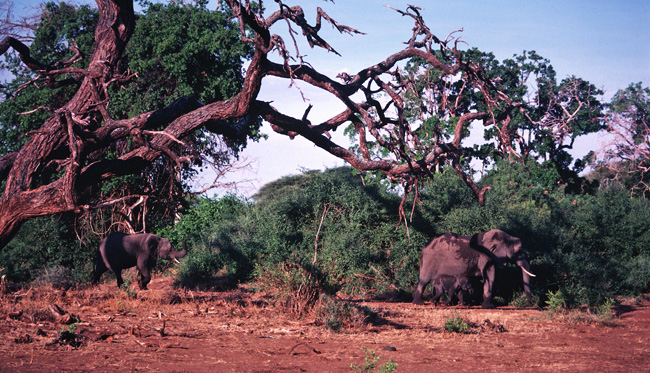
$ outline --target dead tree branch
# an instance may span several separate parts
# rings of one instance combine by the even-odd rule
[[[12,47],[19,54],[26,67],[50,84],[58,84],[54,78],[66,74],[72,75],[77,83],[76,94],[52,114],[18,152],[0,157],[0,175],[4,176],[4,192],[0,200],[0,247],[6,245],[24,221],[34,217],[68,211],[80,211],[92,205],[101,206],[102,202],[90,203],[82,192],[96,187],[106,181],[120,176],[137,174],[150,165],[162,159],[169,174],[176,175],[182,164],[195,160],[201,149],[189,149],[188,137],[203,129],[216,134],[242,130],[237,118],[262,117],[278,132],[290,136],[301,136],[361,171],[378,171],[392,181],[404,183],[406,189],[431,175],[432,169],[448,161],[474,192],[481,204],[487,188],[479,189],[458,163],[462,156],[463,131],[475,120],[507,128],[509,113],[518,107],[487,78],[479,64],[465,61],[457,47],[461,40],[452,32],[442,41],[430,32],[417,8],[409,7],[400,14],[413,18],[415,25],[405,48],[351,75],[341,75],[342,82],[328,77],[303,61],[299,51],[292,55],[281,37],[270,30],[277,25],[288,24],[291,38],[299,29],[309,45],[338,53],[320,33],[323,19],[341,33],[360,34],[359,30],[340,24],[319,8],[315,24],[307,23],[302,8],[276,1],[278,9],[265,18],[246,1],[225,0],[239,25],[242,40],[253,45],[254,49],[239,93],[232,98],[205,104],[192,97],[181,98],[163,109],[139,114],[126,119],[112,119],[107,108],[111,100],[107,87],[118,82],[127,84],[135,73],[119,70],[125,48],[134,30],[136,21],[132,0],[97,0],[99,20],[95,35],[95,46],[87,68],[75,67],[81,53],[52,65],[46,65],[32,58],[24,42],[8,35],[0,43],[0,55]],[[446,77],[448,84],[457,79],[464,81],[462,92],[479,91],[484,95],[487,111],[459,115],[453,110],[459,101],[450,97],[439,104],[445,107],[443,119],[456,118],[456,130],[453,138],[446,140],[438,136],[427,137],[406,116],[402,97],[411,83],[400,78],[399,65],[413,58],[422,59]],[[342,102],[346,109],[320,124],[312,125],[305,114],[302,118],[294,118],[257,99],[263,79],[269,76],[304,82],[328,93]],[[358,131],[359,153],[347,149],[332,141],[327,133],[351,122]],[[131,141],[132,148],[115,159],[94,156],[122,141]],[[44,172],[52,169],[51,165],[62,167],[62,175]],[[504,129],[503,146],[509,148],[511,138]],[[374,143],[389,151],[389,156],[380,156]],[[270,55],[279,51],[280,61],[273,62]],[[388,103],[377,97],[388,97]]]

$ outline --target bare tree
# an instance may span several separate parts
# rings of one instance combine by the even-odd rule
[[[319,8],[315,24],[309,24],[300,6],[290,7],[277,0],[278,9],[267,16],[258,12],[248,1],[226,0],[239,24],[243,41],[253,44],[255,50],[239,93],[230,99],[205,104],[192,97],[181,98],[163,109],[139,114],[127,119],[112,119],[106,107],[110,101],[108,86],[127,83],[132,76],[118,68],[123,52],[136,26],[132,0],[96,0],[100,17],[95,34],[95,46],[88,68],[75,67],[76,57],[50,65],[34,60],[25,44],[17,38],[9,36],[0,41],[0,54],[13,47],[27,67],[55,85],[67,81],[54,78],[71,77],[81,82],[73,98],[56,110],[53,114],[19,151],[0,157],[0,176],[5,186],[0,202],[0,248],[7,244],[24,221],[34,217],[69,211],[77,212],[104,206],[112,201],[89,202],[87,191],[115,177],[136,173],[162,157],[170,167],[178,167],[194,158],[184,139],[203,127],[216,134],[242,130],[245,121],[226,121],[230,119],[261,116],[279,133],[291,136],[302,136],[329,153],[346,161],[358,170],[383,172],[390,180],[403,183],[407,191],[431,174],[431,168],[448,161],[482,202],[487,188],[479,189],[460,166],[462,131],[474,120],[483,120],[484,124],[506,127],[509,113],[520,106],[503,93],[486,77],[480,64],[464,60],[457,47],[459,40],[450,35],[444,41],[433,35],[414,6],[400,13],[413,19],[415,26],[405,48],[352,75],[343,74],[338,81],[323,75],[303,61],[298,50],[290,51],[287,45],[298,45],[295,41],[288,43],[270,30],[275,26],[289,26],[292,39],[299,29],[310,45],[336,53],[335,49],[319,35],[322,21],[327,21],[341,33],[359,33],[355,29],[339,24]],[[402,93],[405,83],[396,79],[398,63],[415,57],[422,58],[451,78],[463,80],[468,90],[482,92],[485,110],[462,114],[457,120],[455,134],[451,141],[430,143],[423,141],[404,115]],[[262,80],[268,76],[303,81],[333,95],[347,107],[322,123],[312,124],[308,119],[309,109],[298,119],[277,111],[270,103],[257,100]],[[329,138],[327,133],[351,121],[359,133],[358,153],[339,146]],[[116,159],[91,157],[115,142],[130,138],[136,145],[132,150]],[[389,152],[387,156],[378,157],[368,151],[369,136]],[[270,58],[271,52],[278,52],[281,60],[274,63]],[[375,97],[385,94],[390,102],[382,103]],[[439,49],[446,57],[444,61],[436,56]],[[361,93],[362,100],[352,99],[356,93]],[[501,141],[511,141],[505,135]],[[162,126],[164,130],[152,131]]]
[[[643,196],[648,196],[650,192],[650,100],[650,88],[642,88],[641,83],[630,85],[627,89],[619,91],[612,99],[609,112],[605,119],[608,133],[611,135],[600,152],[602,159],[602,164],[612,175],[612,179],[626,179],[631,182],[630,188],[632,192],[639,192]]]
[[[7,37],[23,42],[31,42],[35,31],[39,22],[38,15],[30,15],[17,18],[13,12],[13,0],[0,0],[0,35],[3,35],[3,39],[7,40]],[[5,47],[0,43],[0,57],[4,52]],[[1,95],[0,98],[5,99]],[[0,88],[3,87],[0,83]]]
[[[13,12],[13,1],[9,0],[0,0],[0,35],[8,36],[26,42],[33,41],[33,35],[38,26],[39,20],[37,14],[16,17]]]

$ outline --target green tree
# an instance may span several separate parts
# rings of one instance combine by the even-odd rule
[[[232,97],[243,83],[243,63],[251,56],[252,48],[241,41],[239,28],[229,20],[229,14],[222,12],[211,12],[206,9],[207,2],[200,1],[193,5],[144,3],[143,12],[138,18],[138,26],[119,66],[122,80],[131,80],[132,84],[121,88],[111,87],[110,92],[112,99],[109,109],[112,118],[125,119],[139,112],[157,110],[184,96],[194,96],[207,103]],[[258,120],[247,120],[249,127],[239,132],[229,132],[222,138],[206,130],[199,131],[185,141],[194,143],[193,147],[202,149],[201,155],[188,153],[196,158],[194,164],[178,168],[174,160],[161,158],[137,174],[118,178],[105,184],[101,189],[91,188],[85,197],[93,201],[122,199],[122,203],[112,204],[115,215],[108,221],[125,220],[130,225],[121,229],[154,229],[167,223],[184,204],[183,194],[188,188],[186,181],[199,171],[199,166],[205,167],[209,165],[219,168],[229,164],[260,124]],[[15,99],[0,101],[0,125],[5,133],[0,154],[11,154],[22,147],[31,131],[38,129],[51,113],[68,101],[79,87],[80,79],[40,77],[23,65],[18,55],[11,53],[3,65],[17,76],[5,85],[4,92],[8,96],[14,92]],[[71,4],[50,2],[45,5],[30,48],[32,58],[50,63],[76,57],[75,53],[67,47],[75,45],[82,59],[77,64],[87,68],[94,41],[94,32],[99,16],[98,11],[86,5],[76,6]],[[103,151],[96,151],[88,155],[88,163],[103,159],[116,159],[132,151],[139,142],[131,140],[117,142]],[[37,83],[60,87],[49,90],[26,84],[36,78]],[[42,109],[25,116],[35,104]]]
[[[0,129],[3,135],[0,145],[0,155],[14,152],[24,145],[31,131],[37,130],[53,111],[60,107],[72,97],[78,87],[79,81],[73,77],[50,78],[40,77],[23,64],[16,52],[5,53],[4,60],[0,62],[0,67],[10,72],[15,77],[0,86],[0,93],[7,98],[0,103]],[[77,6],[63,2],[59,3],[49,2],[44,5],[42,13],[34,32],[33,39],[29,47],[33,59],[41,61],[48,65],[64,60],[79,59],[78,65],[87,66],[94,41],[94,30],[98,20],[98,12],[86,4]],[[68,48],[75,45],[81,55],[77,56],[74,50]],[[28,115],[24,114],[36,108],[39,108]]]
[[[460,136],[455,145],[464,145],[463,157],[451,161],[462,163],[462,167],[467,168],[472,159],[480,159],[485,166],[503,158],[524,163],[529,159],[552,162],[558,170],[558,181],[579,189],[582,180],[578,176],[586,164],[582,159],[574,163],[567,150],[572,148],[576,137],[602,130],[601,118],[602,105],[597,97],[603,93],[581,78],[571,77],[557,82],[555,72],[549,61],[533,51],[527,51],[500,62],[491,54],[471,48],[463,53],[462,59],[482,66],[484,75],[492,83],[483,89],[468,89],[464,81],[448,77],[438,67],[418,58],[410,60],[401,79],[411,82],[411,88],[404,93],[405,107],[410,121],[419,125],[417,132],[433,143],[443,143]],[[468,125],[459,132],[458,123],[465,118],[483,120],[485,145],[464,144],[470,134]],[[489,94],[495,91],[512,99],[501,103],[489,100]],[[475,112],[491,113],[487,118],[472,118]],[[450,58],[449,54],[438,52],[441,58]]]
[[[253,268],[253,261],[256,252],[248,243],[251,229],[255,227],[248,223],[251,206],[246,202],[232,195],[228,195],[218,199],[202,198],[195,200],[183,215],[182,219],[172,226],[165,227],[159,231],[160,235],[178,243],[185,239],[189,239],[188,243],[190,248],[187,256],[183,261],[177,277],[179,285],[186,287],[215,287],[220,288],[233,286],[238,282],[250,279]]]
[[[513,116],[524,105],[488,76],[484,64],[468,60],[465,52],[456,49],[458,35],[452,34],[444,42],[430,32],[416,7],[410,6],[399,13],[413,20],[415,26],[406,47],[353,74],[341,74],[340,79],[329,78],[306,62],[295,30],[301,30],[307,45],[337,52],[322,36],[321,20],[326,19],[338,32],[353,34],[359,31],[334,21],[319,7],[315,25],[309,23],[301,7],[277,3],[268,11],[248,1],[224,0],[229,9],[221,8],[215,11],[233,15],[228,21],[236,24],[240,39],[254,49],[240,86],[232,98],[219,98],[221,93],[206,86],[207,95],[184,96],[168,104],[168,93],[164,92],[165,107],[155,111],[131,112],[114,101],[115,88],[126,88],[135,83],[133,74],[146,72],[129,70],[128,48],[139,22],[130,0],[97,0],[98,12],[93,48],[86,65],[76,58],[42,62],[35,59],[26,44],[10,36],[0,39],[0,55],[12,48],[25,66],[36,74],[35,81],[56,82],[56,86],[68,86],[75,92],[70,99],[59,104],[17,151],[0,156],[0,173],[4,182],[3,195],[0,199],[0,246],[4,246],[27,219],[55,213],[80,211],[114,202],[116,195],[101,195],[93,188],[123,177],[151,177],[152,188],[143,188],[146,195],[155,191],[169,199],[177,189],[177,175],[190,168],[191,162],[202,162],[201,130],[221,135],[249,134],[251,120],[260,116],[277,132],[291,137],[302,136],[320,148],[346,161],[359,171],[375,171],[402,185],[405,192],[411,192],[445,163],[449,163],[483,205],[486,188],[479,189],[465,166],[467,155],[461,144],[469,124],[476,120],[502,128],[507,127]],[[411,82],[395,73],[395,66],[416,57],[436,68],[443,81],[460,87],[443,94],[445,108],[436,110],[438,120],[454,127],[454,138],[429,140],[427,131],[418,134],[419,125],[408,120],[402,93],[411,88]],[[269,102],[257,100],[263,80],[270,76],[293,81],[300,80],[341,100],[345,108],[320,124],[311,124],[308,109],[300,118],[279,113]],[[357,134],[358,152],[343,148],[330,139],[327,133],[349,123]],[[507,154],[517,139],[512,136],[499,136],[496,148]],[[180,82],[190,79],[179,66],[173,65]],[[177,35],[175,28],[184,28],[183,23],[168,24],[169,35]],[[75,55],[81,56],[79,47],[68,41]],[[373,142],[379,144],[382,151],[369,152]],[[281,36],[284,26],[292,43]],[[200,101],[196,96],[216,100],[208,103]],[[120,110],[111,112],[114,103]],[[472,105],[478,110],[465,110]]]
[[[380,184],[364,185],[360,175],[350,168],[344,167],[323,171],[309,171],[300,175],[283,178],[264,186],[255,197],[255,203],[238,222],[239,226],[228,232],[236,247],[245,252],[256,267],[256,274],[277,268],[283,262],[294,263],[322,277],[324,286],[335,290],[341,288],[350,293],[370,292],[383,293],[395,288],[410,293],[409,287],[414,283],[414,269],[419,259],[419,246],[427,239],[414,227],[409,230],[411,239],[406,230],[396,229],[399,197],[389,192]],[[230,245],[223,237],[220,242]]]

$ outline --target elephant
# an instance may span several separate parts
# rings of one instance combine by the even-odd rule
[[[121,274],[122,270],[136,266],[140,274],[139,285],[141,289],[146,290],[151,278],[151,269],[155,264],[158,258],[176,260],[183,257],[187,254],[186,239],[183,241],[182,252],[173,248],[169,240],[152,234],[144,233],[134,234],[112,233],[102,240],[96,251],[95,266],[92,284],[97,284],[103,273],[109,270],[115,274],[117,281],[117,286],[121,287],[123,280]]]
[[[460,236],[454,233],[446,233],[434,238],[423,248],[420,260],[420,267],[419,280],[413,295],[413,304],[423,304],[422,294],[427,284],[433,280],[443,275],[457,277],[465,277],[480,276],[484,283],[482,308],[495,308],[491,302],[493,285],[495,278],[496,266],[503,266],[508,262],[512,262],[521,267],[525,294],[529,301],[533,301],[530,290],[530,277],[536,277],[530,271],[530,267],[525,250],[520,239],[500,230],[494,229],[487,232],[483,232],[468,236]]]
[[[466,305],[465,301],[470,299],[463,297],[467,294],[470,298],[473,296],[474,292],[472,284],[469,278],[462,276],[441,275],[433,280],[434,296],[431,301],[433,303],[437,301],[443,294],[447,294],[447,298],[446,306],[450,305],[455,294],[458,298],[460,305]]]

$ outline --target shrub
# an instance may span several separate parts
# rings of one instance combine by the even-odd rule
[[[381,184],[364,185],[351,168],[338,168],[320,172],[311,171],[301,175],[281,179],[262,188],[256,198],[258,202],[252,210],[254,233],[249,236],[248,242],[257,248],[254,261],[265,264],[280,263],[288,260],[298,263],[311,263],[316,255],[316,266],[321,274],[322,286],[343,291],[349,294],[358,295],[370,293],[381,294],[394,290],[395,286],[410,288],[415,281],[413,265],[417,263],[419,255],[419,244],[408,246],[407,232],[402,229],[396,230],[399,200],[396,195],[389,194]]]
[[[344,328],[357,327],[362,326],[370,322],[377,317],[376,313],[366,306],[361,306],[337,299],[327,294],[323,294],[315,311],[315,315],[316,321],[327,329],[332,331],[337,332]]]
[[[136,299],[137,295],[137,290],[131,287],[132,282],[131,280],[127,278],[128,279],[124,279],[124,281],[120,287],[116,290],[116,297],[119,298],[121,293],[125,295],[127,299]]]
[[[561,312],[565,310],[576,308],[586,303],[586,289],[578,285],[566,285],[553,292],[549,290],[547,294],[548,298],[547,302],[549,310],[553,312]]]
[[[69,273],[70,271],[66,268],[60,265],[55,265],[48,268],[43,269],[33,282],[34,285],[38,287],[50,286],[57,289],[67,289],[72,286],[72,282],[70,279]]]
[[[456,314],[455,316],[445,319],[444,330],[455,333],[460,333],[464,334],[469,332],[469,326],[468,322],[463,319],[460,315]]]
[[[11,282],[27,284],[35,281],[38,276],[45,275],[43,268],[50,270],[58,266],[65,268],[67,277],[70,282],[83,282],[88,281],[92,272],[89,268],[93,260],[97,241],[87,237],[80,241],[73,228],[73,216],[69,214],[62,214],[32,219],[23,224],[16,236],[0,251],[0,267],[5,269],[4,273]]]
[[[480,206],[460,179],[450,170],[435,174],[414,203],[412,195],[406,203],[407,219],[397,230],[399,196],[389,185],[379,182],[363,185],[358,174],[349,168],[337,168],[323,172],[309,171],[301,175],[284,178],[264,186],[251,204],[230,196],[222,200],[200,200],[171,231],[177,241],[188,235],[213,252],[197,250],[197,263],[191,262],[189,253],[187,274],[193,282],[223,276],[236,281],[246,281],[254,274],[280,276],[289,262],[299,264],[318,279],[318,287],[328,293],[342,291],[350,295],[397,296],[407,300],[418,277],[419,256],[422,248],[431,237],[450,231],[465,235],[498,228],[522,239],[533,272],[538,276],[531,280],[532,291],[542,304],[547,301],[560,307],[570,307],[574,302],[595,306],[618,294],[636,294],[650,289],[650,204],[613,187],[600,190],[594,195],[565,193],[556,169],[549,164],[510,164],[504,161],[488,173],[481,182],[493,186],[486,196],[486,206]],[[498,268],[493,295],[505,304],[523,305],[521,271],[516,266]]]
[[[373,372],[374,369],[377,368],[376,372],[381,373],[386,373],[395,371],[397,368],[397,364],[390,359],[385,363],[380,365],[379,362],[381,356],[376,354],[375,350],[368,350],[364,345],[360,348],[364,351],[365,355],[363,364],[361,365],[354,363],[350,366],[351,370],[359,372]]]
[[[629,290],[631,294],[639,294],[647,292],[650,288],[650,255],[646,254],[637,256],[622,266],[624,267],[623,272],[625,276],[625,288]]]
[[[593,312],[596,316],[602,319],[613,319],[613,311],[615,304],[616,306],[616,301],[612,298],[608,298],[601,304],[594,307]]]
[[[304,316],[309,313],[316,304],[319,299],[321,292],[320,282],[317,276],[310,271],[295,263],[289,262],[284,262],[279,265],[273,265],[264,267],[260,267],[257,271],[257,282],[260,286],[261,290],[266,291],[272,294],[277,302],[281,304],[286,310],[300,317]]]
[[[186,257],[181,263],[176,279],[177,284],[182,287],[189,288],[213,288],[218,280],[219,275],[225,277],[222,270],[225,264],[219,252],[202,246],[202,248],[194,251],[190,254],[186,255]]]
[[[511,301],[510,300],[510,305],[517,308],[523,308],[537,306],[538,301],[537,301],[534,297],[532,302],[528,300],[524,292],[518,292],[518,294],[517,292]]]

